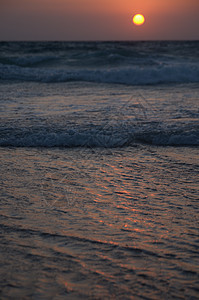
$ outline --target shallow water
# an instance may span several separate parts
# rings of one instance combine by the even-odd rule
[[[0,273],[1,299],[198,299],[199,295],[199,232],[198,205],[199,163],[198,155],[199,135],[199,93],[196,60],[195,44],[185,43],[182,50],[178,43],[160,44],[156,43],[148,44],[115,44],[78,44],[76,51],[73,44],[57,44],[57,50],[44,43],[22,45],[15,43],[10,45],[5,43],[0,76],[1,133],[0,138],[1,172],[0,182],[1,186],[1,269]],[[96,74],[97,62],[103,72],[109,69],[101,64],[103,59],[119,52],[123,58],[114,57],[109,66],[112,70],[116,65],[119,69],[127,63],[141,69],[150,57],[152,68],[162,69],[156,65],[157,57],[164,67],[174,61],[183,68],[185,56],[192,51],[188,61],[193,72],[186,77],[176,76],[178,84],[168,81],[169,75],[162,84],[143,85],[142,78],[138,77],[139,85],[116,84],[111,76],[103,82],[96,76],[92,82],[84,77],[82,81],[66,76],[60,80],[60,63],[73,69],[86,69],[81,57],[86,54],[85,47],[92,55],[85,62]],[[118,82],[126,79],[118,72]],[[55,56],[47,59],[46,50]],[[50,83],[46,75],[56,80]],[[18,54],[14,56],[13,47]],[[110,84],[104,83],[111,79]]]
[[[12,298],[21,297],[39,299],[76,299],[80,298],[103,299],[132,299],[147,299],[174,298],[197,299],[198,293],[199,270],[198,261],[198,202],[197,191],[198,165],[196,165],[197,149],[153,147],[139,146],[122,149],[111,149],[111,153],[101,149],[87,149],[83,152],[85,159],[80,155],[79,150],[69,149],[3,149],[1,153],[4,159],[1,219],[2,241],[1,245],[2,269],[1,281],[3,298]]]
[[[113,147],[126,146],[144,143],[166,146],[170,145],[179,146],[199,146],[199,112],[198,97],[199,93],[197,84],[144,86],[110,85],[78,82],[43,84],[39,83],[3,82],[1,86],[2,93],[1,102],[2,115],[1,120],[1,133],[0,146],[29,147],[90,147]]]

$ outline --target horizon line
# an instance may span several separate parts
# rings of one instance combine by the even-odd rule
[[[198,42],[199,40],[199,39],[155,39],[131,40],[106,40],[108,39],[102,40],[66,40],[62,39],[58,40],[54,39],[49,39],[43,40],[37,39],[39,40],[0,40],[0,43],[7,42],[67,42],[71,43],[80,42],[88,42],[86,43],[93,42],[103,42],[101,43],[110,42]]]

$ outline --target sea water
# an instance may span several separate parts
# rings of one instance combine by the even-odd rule
[[[1,269],[0,273],[1,299],[199,299],[199,293],[199,190],[199,161],[198,157],[199,135],[199,42],[13,42],[0,44],[0,93],[1,119],[0,123],[1,183]]]

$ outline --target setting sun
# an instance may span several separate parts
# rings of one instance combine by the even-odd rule
[[[145,19],[143,15],[141,14],[136,14],[133,18],[133,22],[134,24],[140,26],[138,25],[142,25],[145,21]]]

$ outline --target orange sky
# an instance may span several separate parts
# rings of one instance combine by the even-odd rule
[[[199,39],[199,0],[0,0],[0,40],[130,40],[179,39]],[[146,20],[145,25],[138,27],[131,23],[132,16],[137,13],[141,13],[145,15]]]

